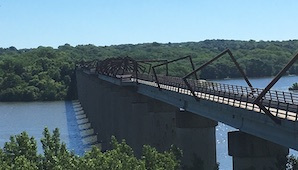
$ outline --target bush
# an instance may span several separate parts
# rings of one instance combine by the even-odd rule
[[[291,88],[290,86],[289,89],[290,90],[298,90],[298,83],[294,83]]]
[[[10,141],[5,143],[5,146],[0,151],[0,169],[24,169],[28,170],[43,169],[63,169],[86,170],[84,169],[93,170],[99,169],[106,170],[117,170],[115,169],[128,170],[135,169],[142,170],[149,169],[172,170],[180,168],[180,162],[177,158],[181,157],[181,151],[178,149],[173,147],[168,151],[160,153],[154,148],[146,145],[143,149],[143,156],[139,159],[134,156],[134,153],[132,148],[126,144],[125,139],[120,143],[112,136],[111,141],[112,149],[102,153],[99,148],[93,147],[92,150],[87,152],[81,157],[66,149],[66,145],[60,141],[60,134],[57,128],[51,134],[46,127],[43,132],[43,137],[41,140],[43,150],[43,154],[37,154],[37,145],[35,140],[32,136],[31,139],[26,132],[22,132],[21,134],[10,137]]]
[[[290,156],[288,156],[287,161],[286,169],[289,170],[298,170],[298,157],[296,157],[292,155]]]

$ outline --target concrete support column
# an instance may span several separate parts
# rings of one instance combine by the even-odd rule
[[[124,127],[120,127],[120,121],[124,118],[125,114],[126,105],[128,104],[126,101],[125,97],[124,97],[126,93],[125,94],[125,89],[124,89],[120,87],[115,87],[109,95],[111,97],[110,100],[109,104],[110,110],[108,114],[109,118],[110,130],[111,130],[110,134],[110,138],[112,135],[114,136],[118,139],[122,139],[120,132],[121,128],[123,128]]]
[[[77,81],[78,95],[79,99],[84,110],[94,130],[97,135],[98,141],[102,143],[103,145],[101,146],[103,146],[110,141],[110,137],[111,136],[107,137],[108,136],[106,128],[107,127],[105,123],[107,122],[106,117],[110,109],[106,106],[110,103],[109,95],[112,90],[112,86],[105,82],[100,80],[96,76],[92,75],[88,75],[79,71],[77,71],[77,80],[81,81]]]
[[[113,84],[108,84],[110,88],[103,89],[105,90],[103,94],[99,100],[101,101],[100,103],[100,107],[101,109],[99,114],[101,115],[101,121],[100,119],[101,124],[102,140],[102,146],[103,150],[111,149],[110,142],[111,136],[115,136],[118,140],[126,139],[128,138],[125,133],[125,129],[129,128],[129,125],[127,123],[127,118],[130,118],[130,116],[132,112],[131,108],[131,104],[135,97],[135,96],[130,90],[132,89],[128,89],[112,85]]]
[[[177,140],[177,146],[183,150],[183,155],[182,162],[185,169],[189,168],[194,169],[208,169],[212,170],[217,166],[216,155],[216,148],[215,127],[217,122],[186,111],[177,111],[176,114],[177,137],[176,142]]]
[[[229,155],[233,157],[233,170],[245,170],[252,169],[259,170],[267,169],[274,170],[278,170],[285,169],[286,161],[286,157],[289,153],[289,149],[279,145],[246,133],[238,131],[228,132],[228,141]]]
[[[115,123],[114,129],[115,133],[114,134],[118,140],[126,139],[127,141],[128,127],[128,123],[131,117],[132,111],[132,103],[136,94],[132,90],[134,89],[126,88],[124,90],[123,88],[114,100],[114,104],[113,108],[117,113],[115,117],[114,115],[114,125]]]
[[[134,150],[135,155],[139,157],[142,153],[142,149],[144,142],[143,144],[142,137],[147,134],[144,131],[143,124],[145,123],[144,116],[145,118],[147,114],[148,116],[148,107],[147,102],[141,100],[141,101],[131,103],[132,111],[130,114],[129,119],[127,119],[127,132],[128,130],[127,137],[127,142]]]
[[[143,135],[142,139],[144,144],[146,144],[150,145],[154,147],[159,151],[161,152],[169,149],[172,144],[175,144],[176,132],[176,128],[175,113],[178,109],[178,108],[160,101],[154,99],[150,99],[148,102],[148,113],[145,118],[144,116],[144,121],[143,128],[146,135]]]
[[[89,95],[86,97],[91,99],[85,104],[89,106],[83,108],[85,109],[88,118],[98,137],[98,139],[101,143],[103,140],[105,135],[105,131],[103,129],[103,119],[104,115],[107,111],[104,103],[107,101],[102,100],[102,96],[107,95],[105,94],[111,90],[111,88],[103,85],[97,85],[98,87],[91,91],[94,93]]]
[[[99,97],[98,95],[93,106],[94,109],[96,108],[97,109],[92,111],[90,115],[92,114],[94,118],[93,121],[95,122],[91,122],[94,127],[95,128],[102,146],[102,150],[110,149],[108,148],[112,132],[111,115],[110,117],[111,109],[112,96],[110,95],[114,89],[110,86],[105,85],[107,84],[103,84],[97,87],[100,92],[100,93]]]
[[[143,145],[149,145],[155,147],[159,151],[164,151],[169,149],[171,145],[175,143],[175,134],[176,130],[175,121],[175,112],[177,108],[156,100],[140,95],[136,95],[132,97],[131,106],[131,111],[127,114],[126,121],[126,127],[127,131],[125,139],[126,139],[128,144],[133,147],[136,156],[141,156],[142,152]]]

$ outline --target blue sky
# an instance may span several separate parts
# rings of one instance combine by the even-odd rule
[[[75,46],[81,44],[93,44],[98,46],[124,44],[132,43],[133,44],[151,42],[155,41],[160,43],[175,42],[201,41],[207,39],[262,40],[286,40],[298,38],[298,11],[298,0],[180,0],[68,0],[0,0],[0,47],[34,48],[40,46],[51,46],[55,48],[66,43]]]

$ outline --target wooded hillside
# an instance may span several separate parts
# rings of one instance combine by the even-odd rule
[[[171,43],[161,44],[157,42],[133,45],[133,44],[107,46],[79,45],[75,47],[66,44],[55,49],[50,47],[41,47],[30,49],[16,49],[15,47],[5,48],[0,48],[0,101],[23,101],[46,100],[61,100],[75,98],[75,80],[74,71],[75,63],[81,60],[104,59],[110,57],[123,57],[128,56],[137,59],[166,59],[170,60],[188,55],[192,55],[196,68],[227,48],[231,50],[239,63],[249,77],[260,77],[276,75],[298,50],[298,40],[284,41],[245,41],[223,40],[207,40],[199,42]],[[200,77],[204,79],[219,79],[228,77],[232,78],[240,76],[228,54],[200,72]],[[191,67],[188,61],[180,61],[169,66],[170,75],[177,76],[181,76],[185,75],[191,71]],[[287,74],[298,74],[298,63],[296,63]]]

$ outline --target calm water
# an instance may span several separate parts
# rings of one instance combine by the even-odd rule
[[[228,152],[227,133],[228,131],[232,131],[237,130],[227,125],[221,123],[220,122],[216,128],[217,149],[217,160],[220,164],[220,169],[223,170],[228,170],[232,169],[232,157],[228,156]],[[282,91],[288,91],[288,87],[292,86],[293,83],[298,82],[298,76],[285,76],[287,77],[282,77],[273,87],[272,89]],[[261,78],[249,79],[253,87],[260,88],[265,88],[268,84],[273,78],[271,77],[267,77],[269,78]],[[226,80],[214,80],[217,82],[228,84],[243,86],[247,86],[245,81],[242,79],[230,79]],[[292,154],[297,155],[297,151],[290,150],[290,154]]]
[[[18,134],[26,130],[30,135],[35,137],[38,141],[38,148],[41,152],[41,145],[39,141],[42,136],[42,132],[45,126],[52,130],[57,127],[60,129],[61,136],[61,140],[66,143],[69,149],[73,150],[78,154],[82,154],[84,149],[79,134],[74,112],[70,102],[57,101],[59,102],[40,102],[18,103],[0,103],[0,147],[3,147],[4,143],[8,140],[10,135],[14,134]],[[216,127],[217,149],[217,159],[220,164],[220,170],[228,170],[232,169],[232,158],[228,156],[227,141],[227,132],[235,130],[231,127],[221,123]],[[294,76],[290,77],[283,77],[273,88],[276,90],[280,90],[287,91],[287,88],[295,82],[298,82],[298,76]],[[254,87],[263,88],[270,82],[272,78],[262,78],[258,79],[250,79]],[[218,82],[229,84],[240,85],[245,86],[245,81],[241,79],[231,79],[227,80],[215,80]]]
[[[75,151],[76,153],[81,155],[84,151],[84,150],[81,138],[79,134],[78,127],[75,117],[71,102],[58,101],[54,102],[43,102],[9,103],[0,103],[0,147],[3,148],[5,142],[7,142],[10,136],[13,135],[19,134],[25,130],[30,136],[34,136],[38,143],[38,149],[39,153],[42,153],[42,146],[40,141],[44,127],[48,127],[51,132],[57,127],[60,131],[61,141],[67,144],[68,148]]]

